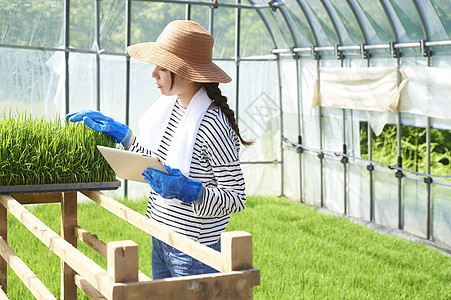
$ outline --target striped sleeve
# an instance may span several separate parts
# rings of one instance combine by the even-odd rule
[[[205,138],[203,152],[210,164],[213,175],[213,182],[208,182],[204,183],[205,190],[202,203],[198,205],[193,203],[193,210],[198,216],[207,217],[220,217],[243,210],[246,204],[245,185],[244,178],[238,157],[239,153],[239,142],[238,138],[223,114],[213,116],[206,116],[199,130],[199,134]]]
[[[152,153],[151,150],[142,145],[143,144],[138,141],[138,138],[135,137],[134,141],[132,143],[129,148],[129,151],[138,153],[142,154],[146,156],[151,156]]]

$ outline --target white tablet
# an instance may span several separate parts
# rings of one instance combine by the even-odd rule
[[[100,146],[98,145],[97,147],[112,168],[115,172],[118,177],[125,179],[132,180],[140,182],[145,182],[142,172],[148,168],[151,168],[168,174],[164,166],[160,161],[158,157],[153,157],[145,156],[141,154],[124,150],[108,147]]]

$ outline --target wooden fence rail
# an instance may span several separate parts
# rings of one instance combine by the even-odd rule
[[[109,211],[151,235],[220,271],[220,273],[170,278],[153,281],[138,269],[138,245],[132,241],[117,241],[106,244],[93,235],[77,225],[77,192],[0,195],[0,299],[7,299],[7,265],[9,264],[13,270],[37,299],[56,299],[38,278],[14,252],[7,244],[7,210],[15,217],[52,251],[61,258],[61,299],[77,299],[77,286],[91,299],[252,299],[252,287],[260,284],[260,272],[252,266],[252,236],[245,232],[226,232],[221,235],[221,252],[209,248],[171,230],[131,209],[98,191],[82,191],[83,194]],[[61,202],[61,237],[49,228],[21,204],[37,203]],[[103,269],[77,249],[77,239],[86,244],[107,259],[107,270]]]

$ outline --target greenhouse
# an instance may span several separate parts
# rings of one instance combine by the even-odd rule
[[[240,146],[240,160],[248,196],[284,196],[293,201],[324,209],[333,213],[400,231],[444,248],[451,248],[451,1],[445,0],[222,0],[207,1],[171,0],[12,0],[0,0],[0,115],[26,112],[33,117],[60,118],[64,121],[66,113],[88,109],[98,110],[139,132],[138,118],[161,96],[152,77],[153,65],[130,57],[126,46],[155,40],[168,23],[174,20],[193,20],[208,30],[214,38],[213,61],[232,78],[232,82],[219,85],[236,117],[243,138],[254,142],[249,146]],[[121,179],[121,187],[109,194],[119,197],[138,198],[148,193],[148,184]]]

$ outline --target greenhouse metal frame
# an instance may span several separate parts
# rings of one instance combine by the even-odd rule
[[[372,124],[363,114],[351,109],[318,107],[309,118],[308,113],[312,80],[309,76],[320,75],[323,68],[348,68],[355,65],[363,69],[383,65],[398,68],[403,66],[420,65],[429,68],[434,67],[434,57],[438,58],[435,67],[450,68],[451,46],[451,21],[445,22],[446,15],[451,15],[451,5],[439,0],[411,0],[407,1],[391,0],[370,1],[366,0],[328,0],[214,1],[150,0],[80,1],[84,3],[94,3],[92,47],[74,47],[71,43],[71,0],[54,1],[42,5],[57,4],[63,16],[63,45],[40,45],[32,40],[11,39],[9,17],[14,16],[16,3],[19,10],[24,6],[34,4],[30,1],[13,1],[1,4],[4,20],[0,22],[0,53],[19,51],[64,53],[64,71],[44,93],[54,93],[57,84],[64,91],[52,99],[56,106],[55,111],[64,114],[72,110],[79,99],[72,94],[71,80],[79,80],[71,71],[71,56],[76,54],[89,56],[91,61],[89,66],[95,81],[90,108],[109,111],[108,103],[103,104],[102,57],[120,57],[123,70],[123,114],[111,109],[112,115],[132,126],[138,116],[131,109],[133,63],[124,48],[130,44],[135,16],[133,6],[138,4],[142,7],[160,4],[181,7],[176,15],[164,16],[166,23],[175,18],[193,19],[193,9],[208,10],[207,19],[202,15],[203,25],[215,36],[216,44],[226,35],[217,35],[215,31],[216,18],[219,12],[230,11],[234,14],[234,38],[232,55],[214,56],[214,62],[225,65],[233,80],[231,93],[227,94],[245,135],[257,141],[264,135],[265,141],[255,147],[270,147],[270,153],[248,154],[241,158],[249,193],[260,195],[281,195],[347,215],[398,228],[451,247],[451,189],[450,174],[439,175],[431,173],[432,128],[451,130],[450,118],[442,120],[429,115],[411,114],[407,112],[390,112],[387,123],[396,125],[397,164],[388,164],[373,160],[372,139],[368,138],[368,158],[362,158],[353,144],[359,121],[367,121],[367,133],[372,132]],[[401,128],[406,125],[426,128],[426,172],[422,173],[403,167],[402,155]],[[243,55],[243,42],[242,13],[251,11],[267,33],[266,43],[273,45],[254,55]],[[123,51],[105,49],[102,44],[102,23],[107,17],[102,5],[122,14],[124,37]],[[244,88],[253,80],[258,81],[265,77],[268,93],[254,93],[252,101],[244,102],[248,91]],[[125,181],[122,191],[124,196],[144,194],[143,186]],[[261,63],[255,79],[246,77],[242,65]],[[410,34],[401,13],[416,13],[407,17],[417,20],[416,32]],[[405,210],[410,188],[416,189],[412,211]],[[244,110],[258,103],[255,119],[248,120]],[[377,8],[385,20],[375,20],[369,10]],[[388,202],[377,203],[386,195],[375,196],[385,189],[389,190]],[[4,80],[2,95],[6,95],[8,80]],[[50,116],[54,112],[46,108],[44,114]],[[357,185],[364,186],[361,191],[354,191]],[[335,141],[329,142],[330,136],[335,136]],[[154,29],[155,34],[161,31],[160,27]],[[3,65],[9,61],[0,58]],[[384,34],[377,31],[385,28]],[[357,177],[365,178],[356,182]]]

